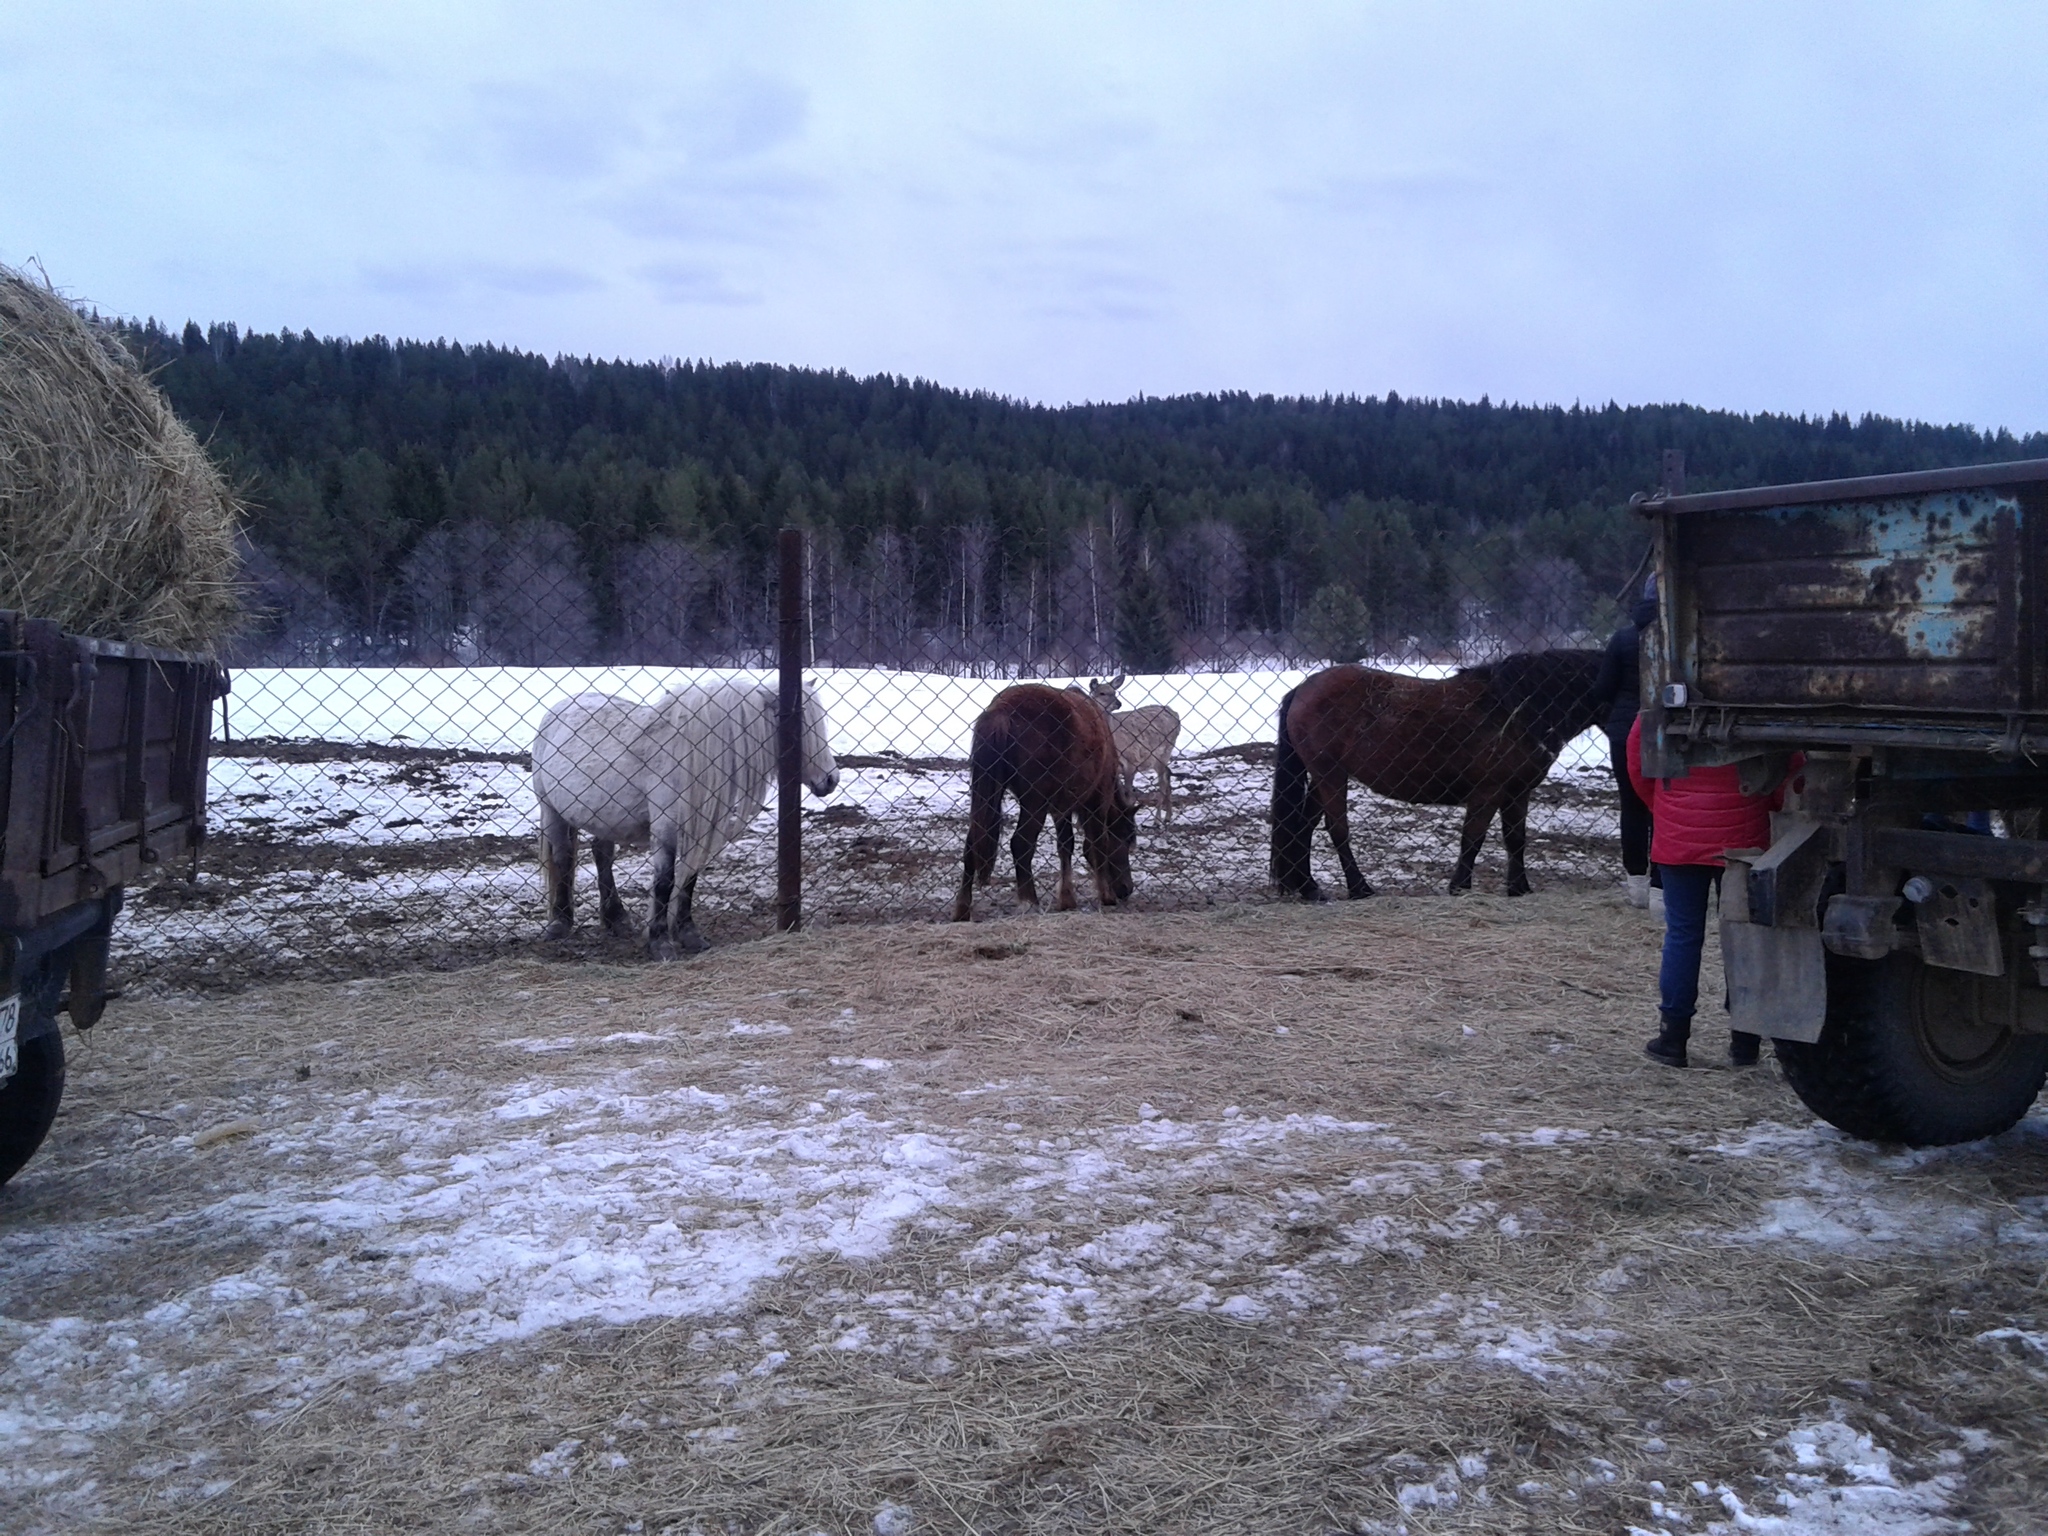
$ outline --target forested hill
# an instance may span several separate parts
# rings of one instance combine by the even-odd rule
[[[262,621],[243,647],[246,660],[743,660],[768,638],[772,532],[791,522],[811,528],[819,660],[952,665],[991,661],[1143,667],[1297,648],[1304,622],[1361,631],[1352,640],[1317,632],[1322,649],[1450,644],[1476,624],[1562,634],[1603,624],[1645,541],[1623,503],[1656,482],[1661,448],[1685,450],[1690,490],[2048,454],[2048,440],[1873,418],[1750,416],[1678,406],[1544,408],[1416,399],[1193,396],[1050,409],[919,381],[757,365],[607,363],[449,344],[164,330],[152,323],[125,332],[184,417],[223,459],[250,501]]]

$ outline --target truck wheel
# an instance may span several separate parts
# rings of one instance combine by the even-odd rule
[[[20,1043],[18,1071],[0,1089],[0,1185],[8,1181],[31,1157],[43,1141],[57,1114],[65,1079],[65,1059],[60,1035],[54,1032]]]
[[[2025,1115],[2048,1078],[2048,1036],[2018,1034],[2005,1022],[1977,1017],[1975,977],[1924,964],[1917,955],[1897,952],[1874,963],[1828,955],[1826,1022],[1816,1043],[1777,1042],[1777,1053],[1789,1085],[1815,1113],[1852,1136],[1916,1146],[1948,1145],[2003,1132]]]

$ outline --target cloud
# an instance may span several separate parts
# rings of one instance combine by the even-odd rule
[[[570,89],[519,82],[492,82],[473,87],[478,131],[498,164],[518,174],[573,179],[594,177],[610,169],[621,154],[639,144],[642,135],[609,82],[585,81]]]
[[[1156,137],[1150,124],[1129,116],[1094,116],[1041,125],[1024,132],[1001,132],[978,129],[964,130],[963,137],[971,145],[1001,159],[1041,169],[1078,169],[1096,166],[1151,145]]]
[[[1493,189],[1488,179],[1461,168],[1332,175],[1313,183],[1279,188],[1274,195],[1284,203],[1341,215],[1375,214],[1396,210],[1420,210],[1479,198]]]
[[[723,307],[738,307],[761,304],[763,295],[733,287],[720,272],[709,265],[684,261],[651,263],[639,269],[639,275],[653,287],[658,297],[664,304]]]
[[[650,180],[631,192],[610,200],[604,211],[617,226],[636,237],[665,240],[705,240],[766,245],[796,232],[806,225],[827,191],[821,180],[801,173],[763,168],[740,170],[681,170]]]
[[[367,265],[362,274],[365,286],[376,292],[418,299],[446,299],[464,292],[479,291],[542,299],[561,298],[595,291],[605,286],[601,279],[589,272],[556,263],[523,264],[476,261]]]
[[[749,72],[737,72],[692,87],[688,99],[665,114],[663,122],[665,147],[697,165],[725,164],[757,157],[800,139],[809,115],[808,93],[789,82]]]
[[[1158,277],[1115,258],[1114,248],[1095,241],[1077,241],[1043,247],[1035,253],[1023,253],[990,269],[992,287],[1021,295],[1027,311],[1040,317],[1126,323],[1158,319],[1171,309],[1172,288]]]
[[[651,138],[640,172],[598,203],[601,214],[632,237],[661,242],[711,242],[757,246],[778,243],[807,229],[826,194],[826,183],[818,175],[790,168],[787,156],[800,142],[809,113],[807,94],[786,82],[751,73],[735,73],[689,87],[688,99],[661,115],[659,132]]]

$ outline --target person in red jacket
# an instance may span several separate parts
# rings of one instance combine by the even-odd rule
[[[1651,1058],[1668,1065],[1684,1068],[1696,1003],[1709,893],[1718,894],[1727,849],[1768,847],[1770,811],[1782,802],[1783,786],[1771,795],[1744,795],[1739,786],[1739,768],[1734,765],[1693,769],[1685,776],[1662,780],[1645,777],[1641,764],[1641,718],[1637,719],[1627,739],[1626,765],[1635,788],[1651,812],[1653,829],[1650,855],[1662,875],[1665,933],[1660,970],[1660,1032],[1644,1049]],[[1730,1059],[1736,1066],[1751,1065],[1759,1060],[1759,1036],[1731,1030]]]

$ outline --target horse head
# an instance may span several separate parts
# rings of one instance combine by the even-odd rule
[[[830,728],[822,705],[811,687],[806,684],[803,694],[803,782],[817,798],[825,798],[833,792],[838,782],[837,762],[830,745]]]
[[[1091,867],[1101,880],[1105,903],[1129,903],[1135,891],[1130,862],[1137,838],[1136,802],[1126,798],[1120,782],[1115,789],[1113,801],[1102,816],[1100,840],[1084,836],[1084,851]]]
[[[1600,668],[1600,651],[1562,648],[1539,652],[1514,653],[1490,666],[1490,687],[1525,733],[1545,751],[1556,755],[1567,741],[1597,723],[1605,707],[1596,701],[1593,691]]]

